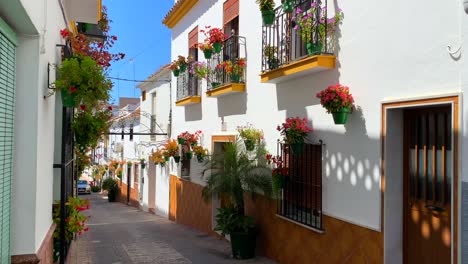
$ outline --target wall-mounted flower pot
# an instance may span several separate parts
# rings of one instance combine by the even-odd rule
[[[290,0],[287,0],[282,3],[283,11],[286,13],[291,13],[294,9],[294,1]]]
[[[346,124],[348,116],[348,115],[351,111],[351,109],[347,108],[343,108],[339,110],[341,111],[335,112],[332,113],[332,114],[335,124]]]
[[[304,147],[304,143],[294,143],[296,144],[291,144],[290,146],[293,153],[293,154],[297,155],[301,155],[303,151]]]
[[[175,69],[172,71],[174,76],[177,77],[179,76],[180,72],[180,70],[179,69]]]
[[[247,151],[253,151],[255,148],[255,141],[247,139],[245,139],[244,142],[245,146]]]
[[[216,53],[220,53],[222,48],[222,43],[218,42],[214,42],[216,43],[213,43],[214,52]]]
[[[185,155],[185,159],[187,160],[191,160],[193,157],[193,152],[186,152]]]
[[[207,49],[203,50],[203,51],[205,59],[211,59],[213,51],[212,49]]]
[[[145,169],[146,164],[144,163],[142,163],[140,164],[142,169]]]
[[[178,139],[178,144],[182,145],[183,144],[185,143],[185,139],[183,138],[178,138],[177,141]]]
[[[180,158],[182,157],[179,156],[175,156],[173,157],[175,162],[178,163],[180,162]]]
[[[231,80],[231,82],[235,83],[239,83],[240,81],[240,74],[231,74],[230,78]]]
[[[314,43],[307,43],[306,46],[308,54],[308,55],[319,54],[323,51],[322,50],[323,46],[321,42],[318,42]]]
[[[170,159],[170,157],[168,156],[163,158],[166,160],[164,161],[168,162]]]
[[[64,107],[75,107],[76,105],[75,100],[76,96],[76,92],[71,92],[63,90],[61,92],[62,103]]]
[[[198,142],[192,142],[191,145],[193,147],[197,146],[198,144]]]
[[[275,11],[273,10],[265,10],[261,11],[262,15],[263,25],[266,26],[271,26],[273,24],[275,17]]]
[[[187,65],[185,64],[180,64],[179,66],[180,72],[185,72],[187,68]]]

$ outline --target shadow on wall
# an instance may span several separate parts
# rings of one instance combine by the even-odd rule
[[[218,102],[218,115],[219,117],[223,117],[233,115],[241,115],[246,114],[247,108],[247,93],[238,93],[236,94],[232,94],[225,96],[217,98]]]
[[[190,17],[194,19],[191,20],[187,19],[182,19],[177,25],[177,26],[172,29],[172,39],[174,39],[180,36],[187,29],[191,30],[192,29],[192,25],[196,20],[197,19],[201,17],[206,13],[210,12],[209,9],[213,7],[217,1],[209,0],[201,0],[191,9],[189,18]],[[199,29],[203,29],[206,25],[199,25]]]
[[[185,121],[197,121],[202,119],[202,104],[195,104],[191,105],[185,106]]]
[[[369,209],[380,208],[380,203],[381,151],[381,143],[379,138],[370,138],[367,133],[365,120],[361,109],[357,108],[349,117],[347,124],[344,126],[345,130],[344,134],[335,131],[319,130],[314,130],[311,137],[317,140],[321,139],[325,143],[324,150],[323,170],[324,174],[323,181],[323,193],[324,209],[331,208],[333,209],[340,208],[340,212],[346,215],[351,215],[356,219],[350,219],[374,226],[379,223],[379,214],[373,214],[369,215]],[[368,196],[369,192],[377,194],[374,196]],[[333,190],[329,190],[329,186],[333,186]]]

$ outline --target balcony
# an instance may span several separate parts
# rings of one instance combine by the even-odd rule
[[[69,21],[78,21],[82,23],[86,23],[97,24],[100,19],[101,21],[102,15],[102,0],[82,0],[78,1],[74,0],[61,0],[63,4],[65,13]]]
[[[226,40],[221,51],[217,54],[213,54],[212,58],[207,62],[212,72],[207,83],[207,91],[206,93],[207,97],[217,97],[224,96],[235,93],[244,93],[246,89],[245,79],[246,71],[245,67],[247,62],[246,53],[246,41],[245,37],[237,36],[233,35]]]
[[[330,47],[330,38],[328,35],[330,25],[327,18],[327,9],[320,8],[327,6],[327,0],[323,3],[319,0],[296,0],[293,13],[284,12],[282,6],[278,7],[275,11],[275,19],[273,25],[269,26],[263,26],[262,53],[262,65],[261,82],[268,83],[278,83],[289,79],[296,78],[318,72],[335,68],[336,57],[329,51]],[[310,27],[303,31],[305,32],[310,31],[310,35],[301,35],[301,27],[294,22],[295,13],[298,8],[305,11],[301,15],[310,15],[312,20]],[[311,6],[312,3],[316,4],[319,8],[312,9]],[[303,40],[307,36],[311,41]]]
[[[187,70],[180,73],[177,79],[177,97],[176,106],[185,106],[195,104],[200,104],[201,102],[200,89],[201,85],[199,80],[195,76],[191,74]]]

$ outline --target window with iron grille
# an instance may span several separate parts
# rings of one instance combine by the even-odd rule
[[[302,149],[293,151],[290,145],[278,143],[278,151],[283,162],[283,166],[286,170],[287,174],[285,183],[278,200],[277,213],[280,216],[309,227],[323,231],[322,212],[322,144],[304,144]]]

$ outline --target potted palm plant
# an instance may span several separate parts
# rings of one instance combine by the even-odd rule
[[[256,0],[256,2],[259,6],[260,10],[262,14],[263,24],[266,26],[270,26],[273,24],[275,16],[275,9],[274,11],[275,4],[274,0]]]
[[[244,193],[251,193],[254,199],[256,192],[262,192],[268,196],[272,193],[271,170],[266,164],[264,157],[264,145],[259,146],[256,159],[251,160],[246,152],[242,151],[238,142],[230,142],[225,145],[224,152],[216,155],[205,164],[205,168],[202,173],[202,176],[206,182],[202,195],[206,201],[210,200],[213,194],[217,194],[228,199],[229,205],[219,209],[216,216],[217,222],[216,230],[221,231],[222,235],[230,235],[232,251],[233,257],[243,259],[255,257],[255,242],[256,236],[254,218],[245,215],[245,210]]]

